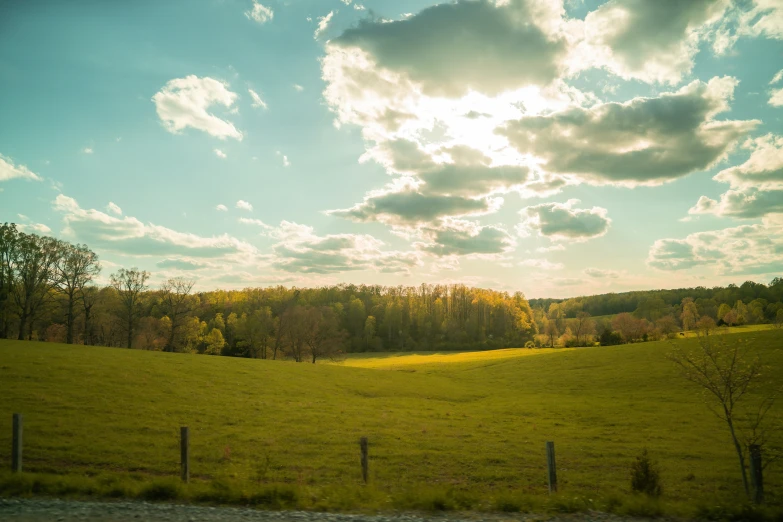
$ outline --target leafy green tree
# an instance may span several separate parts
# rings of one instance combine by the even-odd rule
[[[59,283],[56,265],[62,253],[63,243],[53,238],[37,236],[38,235],[20,233],[17,238],[12,261],[14,269],[14,284],[12,293],[19,321],[18,332],[18,340],[24,339],[28,329],[28,325],[32,323],[43,305],[53,297],[52,289]],[[32,336],[32,330],[30,326],[28,338]]]
[[[212,328],[208,335],[204,338],[205,348],[205,353],[211,355],[220,355],[226,344],[222,332],[217,328]]]
[[[66,323],[66,344],[74,344],[74,328],[77,302],[83,295],[83,290],[100,272],[101,268],[97,255],[85,245],[62,244],[60,254],[55,265],[56,279],[56,286],[65,296],[67,300]]]
[[[162,303],[170,322],[170,326],[167,340],[163,351],[174,352],[183,345],[180,333],[183,325],[192,310],[192,301],[189,295],[195,283],[195,280],[182,277],[175,277],[167,280],[162,286]]]
[[[363,333],[365,345],[369,350],[372,345],[372,343],[375,338],[376,324],[376,318],[371,315],[366,318]]]
[[[6,338],[9,336],[10,320],[12,313],[12,292],[15,284],[14,261],[16,257],[16,251],[19,234],[14,223],[5,223],[0,226],[0,338]]]
[[[683,330],[687,331],[693,329],[699,319],[698,309],[692,298],[685,298],[682,302],[682,310],[680,318],[682,324]]]
[[[142,294],[147,288],[147,282],[150,274],[146,271],[140,271],[138,268],[134,267],[128,270],[122,267],[117,273],[111,275],[111,284],[116,290],[119,296],[121,304],[121,315],[123,318],[126,326],[127,340],[127,348],[131,348],[136,324],[140,314]]]

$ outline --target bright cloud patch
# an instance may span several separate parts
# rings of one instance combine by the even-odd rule
[[[208,111],[214,105],[230,108],[237,98],[237,94],[228,90],[228,84],[208,77],[200,78],[194,75],[183,78],[170,80],[161,91],[155,94],[152,99],[155,104],[158,115],[167,130],[172,133],[176,134],[188,127],[200,130],[221,139],[232,138],[241,140],[243,136],[232,123],[216,116]]]
[[[249,18],[261,24],[263,24],[272,20],[274,16],[274,13],[272,9],[263,5],[255,0],[253,0],[253,5],[251,9],[244,14]]]
[[[208,267],[208,264],[182,259],[165,259],[156,263],[156,266],[162,269],[169,269],[187,271],[197,270]]]
[[[246,201],[242,200],[238,200],[236,203],[235,207],[242,210],[250,211],[254,210],[252,204]]]
[[[237,255],[250,255],[255,253],[255,248],[230,236],[201,237],[194,234],[178,232],[164,227],[152,224],[145,224],[133,217],[114,217],[94,209],[81,209],[75,199],[59,194],[54,202],[54,209],[62,214],[65,227],[63,234],[94,247],[129,255],[144,256],[185,256],[201,258],[216,258]]]
[[[555,240],[573,240],[582,241],[601,236],[607,232],[611,221],[607,216],[607,210],[603,208],[581,209],[573,208],[580,200],[573,199],[563,203],[547,203],[525,208],[520,213],[525,219],[518,227],[521,236],[529,235],[529,231],[536,231],[539,235]]]
[[[596,268],[591,268],[584,269],[583,273],[587,276],[593,278],[603,279],[607,278],[614,279],[619,277],[620,273],[616,271]]]
[[[756,218],[770,214],[783,212],[783,137],[770,134],[745,142],[742,147],[751,151],[751,155],[745,163],[722,170],[713,179],[730,184],[731,189],[722,194],[719,201],[703,196],[698,201],[696,205],[689,210],[689,215],[712,214],[742,218]]]
[[[729,0],[691,0],[681,1],[611,0],[586,15],[583,28],[584,37],[571,56],[572,68],[603,67],[625,79],[637,79],[648,82],[678,83],[684,75],[690,72],[700,39],[711,25],[720,20],[729,4]]]
[[[252,89],[247,89],[250,95],[252,100],[251,106],[254,108],[268,109],[268,105],[260,96],[257,92]]]
[[[0,182],[17,178],[22,179],[41,181],[41,178],[36,174],[31,171],[24,165],[17,165],[9,158],[0,154]]]
[[[536,268],[543,270],[560,270],[564,268],[564,264],[560,263],[554,263],[546,259],[527,259],[517,263],[521,266]]]
[[[779,274],[783,269],[783,221],[766,219],[762,224],[742,226],[720,230],[690,234],[684,239],[659,239],[651,247],[647,262],[649,266],[663,270],[680,270],[698,267],[709,267],[721,274]]]
[[[273,234],[279,241],[273,248],[275,254],[274,267],[287,272],[318,274],[326,274],[362,270],[372,270],[389,273],[406,272],[421,263],[415,252],[382,251],[383,242],[369,235],[341,234],[322,236],[315,235],[312,227],[283,221]]]
[[[112,202],[109,202],[109,203],[106,208],[106,210],[110,213],[118,216],[122,215],[122,210],[119,206]]]
[[[714,78],[707,83],[695,81],[674,93],[667,93],[655,98],[636,98],[626,103],[605,103],[589,109],[574,108],[548,115],[527,117],[501,127],[498,131],[507,136],[520,153],[531,154],[542,159],[550,172],[568,174],[593,183],[617,183],[630,186],[659,184],[711,166],[723,157],[732,145],[755,127],[759,121],[720,121],[712,119],[715,115],[726,110],[737,81],[732,77]]]
[[[316,29],[314,32],[314,39],[319,39],[322,34],[327,30],[330,22],[334,15],[334,11],[331,11],[326,15],[318,18],[318,24]]]

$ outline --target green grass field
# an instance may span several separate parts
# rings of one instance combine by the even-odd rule
[[[6,470],[10,467],[11,413],[25,414],[25,473],[20,476],[0,471],[0,495],[130,496],[332,510],[439,509],[565,511],[596,509],[639,514],[717,515],[739,509],[743,497],[737,462],[725,427],[704,407],[700,392],[682,379],[665,356],[672,346],[664,342],[569,350],[505,350],[440,354],[363,354],[335,364],[308,364],[0,340],[0,461]],[[660,462],[665,494],[658,503],[629,494],[629,466],[644,447]],[[770,375],[783,375],[783,332],[766,330],[726,335],[752,344],[771,367]],[[191,432],[191,485],[179,486],[179,427],[187,425]],[[555,440],[561,493],[547,496],[545,443]],[[768,467],[764,481],[772,509],[780,511],[783,467]],[[361,484],[358,437],[370,439],[370,486]],[[773,422],[783,421],[783,404],[774,411]],[[694,338],[675,341],[695,346]],[[777,431],[774,442],[780,445],[783,434]]]

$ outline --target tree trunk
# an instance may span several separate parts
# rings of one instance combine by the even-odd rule
[[[727,417],[727,422],[729,426],[733,442],[738,456],[742,474],[743,484],[746,494],[750,499],[750,490],[746,470],[744,454],[741,445],[736,436],[733,424],[733,422],[730,417]]]
[[[25,336],[24,337],[28,315],[26,309],[23,308],[20,318],[19,328],[17,340],[24,340]]]
[[[132,344],[133,328],[132,329],[133,322],[132,311],[129,315],[128,322],[128,333],[127,344],[127,348],[131,348]]]
[[[74,303],[74,299],[73,294],[69,295],[67,318],[67,331],[66,344],[73,344],[73,339],[74,313],[73,309]]]

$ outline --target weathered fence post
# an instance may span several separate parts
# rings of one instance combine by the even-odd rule
[[[181,477],[183,482],[188,483],[189,481],[189,427],[181,427]]]
[[[23,418],[21,414],[15,413],[13,414],[12,451],[12,471],[19,474],[22,470],[23,435]]]
[[[546,445],[547,459],[548,475],[549,493],[551,494],[558,491],[557,483],[556,466],[554,442],[550,441],[546,441]]]
[[[761,447],[758,445],[749,445],[750,457],[750,463],[751,477],[754,494],[754,501],[756,504],[760,504],[764,502],[764,497],[763,484]]]
[[[361,437],[360,440],[361,457],[362,475],[365,485],[368,481],[368,441],[367,437]]]

